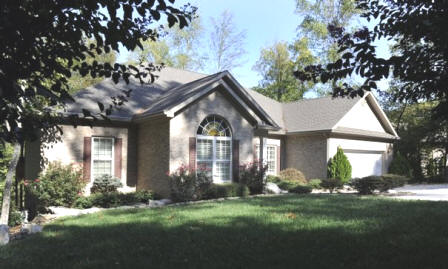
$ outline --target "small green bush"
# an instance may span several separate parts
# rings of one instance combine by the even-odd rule
[[[309,186],[313,189],[320,189],[322,188],[321,185],[322,180],[318,179],[312,179],[308,182],[308,186]]]
[[[266,179],[265,174],[267,170],[268,166],[264,165],[259,162],[248,163],[240,166],[240,172],[239,183],[245,185],[249,188],[251,194],[261,194],[263,191],[266,184]]]
[[[70,165],[63,165],[58,162],[51,162],[48,166],[40,175],[38,179],[32,180],[26,180],[23,182],[29,201],[33,201],[33,205],[37,208],[27,208],[31,211],[45,212],[48,206],[62,206],[71,207],[75,201],[82,193],[86,184],[82,177],[81,169],[77,169]]]
[[[376,190],[377,190],[381,189],[385,187],[383,180],[381,176],[367,176],[369,177],[360,178],[356,178],[351,180],[350,185],[354,188],[360,193],[358,194],[371,194]]]
[[[408,177],[400,175],[390,174],[386,174],[382,176],[382,181],[383,179],[382,186],[378,189],[382,192],[385,192],[391,189],[404,186],[410,179]]]
[[[307,185],[298,185],[288,190],[290,192],[300,194],[304,194],[311,193],[312,189],[312,187]]]
[[[22,224],[23,220],[23,216],[21,212],[18,210],[17,209],[15,205],[11,205],[10,208],[8,220],[8,226],[11,227],[17,226]]]
[[[324,189],[329,190],[331,194],[332,193],[336,190],[342,188],[343,184],[343,182],[338,178],[330,178],[326,179],[323,179],[321,182],[320,186]]]
[[[391,174],[395,174],[410,177],[412,172],[412,168],[409,162],[401,153],[397,152],[389,166],[389,171],[387,171]]]
[[[294,188],[300,185],[306,185],[299,182],[300,181],[285,180],[279,177],[273,176],[268,176],[267,180],[270,182],[275,183],[280,189],[289,191],[289,190]]]
[[[294,168],[288,168],[281,171],[280,170],[279,176],[282,180],[289,181],[293,181],[298,182],[303,184],[307,184],[307,181],[303,173],[300,171]]]
[[[338,147],[337,152],[332,159],[331,157],[328,162],[327,173],[328,178],[337,178],[341,180],[343,184],[344,183],[348,182],[351,178],[352,172],[352,168],[350,162],[349,162],[347,157],[344,153],[341,147]]]
[[[197,170],[189,167],[185,165],[181,165],[178,169],[169,175],[170,188],[171,192],[171,198],[176,202],[180,202],[196,200],[200,200],[205,196],[209,189],[212,183],[212,179],[207,175],[207,171],[205,167],[202,167]]]
[[[124,193],[115,192],[95,193],[86,197],[80,197],[75,201],[74,206],[78,208],[85,208],[98,207],[107,208],[121,206],[126,205],[130,205],[138,203],[147,203],[149,199],[153,199],[153,194],[149,191],[141,190],[136,192]]]
[[[103,193],[116,192],[118,188],[122,187],[121,179],[107,175],[105,174],[96,178],[95,178],[91,188],[91,193]]]
[[[230,197],[245,197],[249,195],[250,191],[248,187],[242,184],[236,183],[227,183],[223,184],[212,184],[208,191],[208,192],[206,196],[207,199],[212,199]]]

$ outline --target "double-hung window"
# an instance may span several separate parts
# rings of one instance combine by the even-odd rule
[[[213,182],[219,183],[231,181],[232,157],[232,141],[230,129],[224,119],[217,116],[210,116],[203,121],[198,129],[196,143],[196,152],[197,168],[206,168],[207,173],[213,180]]]
[[[114,172],[113,166],[114,160],[113,161],[114,155],[113,157],[114,149],[114,138],[110,137],[92,137],[92,160],[91,170],[92,180],[103,175],[107,175],[114,176],[113,172]]]
[[[268,145],[266,148],[266,163],[268,167],[267,174],[275,175],[277,171],[277,150],[276,146],[272,146]]]

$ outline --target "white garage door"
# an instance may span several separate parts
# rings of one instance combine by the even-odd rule
[[[344,152],[348,158],[350,163],[352,167],[352,178],[363,177],[373,175],[382,175],[383,155],[381,152],[352,152],[344,150]]]

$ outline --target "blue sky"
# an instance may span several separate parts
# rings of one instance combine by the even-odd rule
[[[296,36],[296,27],[301,23],[301,17],[294,13],[295,7],[295,0],[276,0],[278,1],[267,0],[176,0],[175,5],[182,5],[189,2],[198,8],[198,15],[202,18],[202,22],[207,34],[210,26],[210,21],[212,17],[217,17],[225,10],[229,10],[234,16],[234,21],[239,30],[246,30],[247,35],[246,38],[245,49],[247,53],[244,57],[244,64],[240,67],[233,69],[232,73],[244,87],[251,87],[256,86],[261,78],[252,68],[258,59],[262,48],[272,45],[275,41],[293,41]],[[379,48],[378,53],[382,56],[387,57],[388,51],[386,42],[378,42]],[[127,53],[123,50],[119,56],[119,61],[126,60]],[[384,88],[388,83],[384,82],[379,85]]]

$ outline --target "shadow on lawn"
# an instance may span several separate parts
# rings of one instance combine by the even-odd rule
[[[380,199],[360,199],[353,197],[319,195],[297,196],[288,196],[226,201],[221,203],[210,203],[150,210],[113,210],[90,216],[66,220],[47,226],[44,233],[19,242],[14,242],[8,246],[0,249],[0,268],[187,268],[366,268],[443,268],[446,263],[445,255],[448,248],[448,229],[445,224],[448,217],[448,203],[426,202],[409,202]],[[247,206],[245,213],[235,212],[227,215],[225,211],[238,206]],[[95,219],[97,224],[88,224]]]

